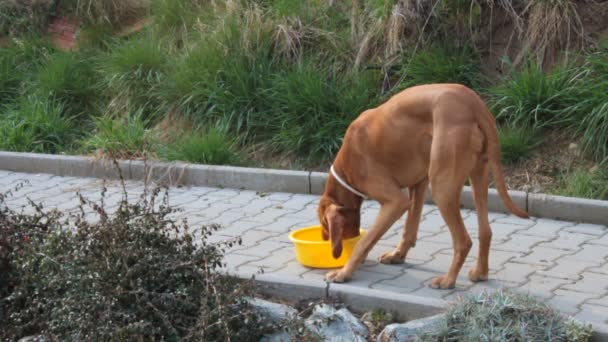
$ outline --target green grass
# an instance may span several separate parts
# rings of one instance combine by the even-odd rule
[[[7,108],[0,115],[0,150],[5,150],[23,152],[48,153],[55,153],[70,150],[78,132],[71,119],[63,115],[63,106],[47,98],[30,96]]]
[[[507,126],[500,128],[498,133],[501,150],[501,159],[504,164],[513,164],[519,161],[530,157],[535,149],[541,142],[534,131],[530,129]]]
[[[165,159],[173,161],[175,160],[195,163],[217,165],[241,165],[244,163],[242,155],[239,151],[236,139],[229,135],[224,128],[212,127],[204,131],[195,130],[194,132],[186,133],[179,137],[176,141],[161,149],[160,156]]]
[[[608,164],[604,164],[599,166],[597,170],[591,171],[583,169],[579,169],[566,173],[563,177],[562,184],[553,192],[559,195],[574,197],[608,200]]]
[[[158,141],[153,132],[146,128],[148,124],[144,117],[143,111],[138,111],[128,112],[124,116],[118,117],[110,115],[103,116],[95,119],[95,124],[96,128],[94,133],[83,141],[83,147],[85,151],[95,152],[100,153],[104,156],[114,158],[136,158],[144,156],[147,152],[156,150]]]

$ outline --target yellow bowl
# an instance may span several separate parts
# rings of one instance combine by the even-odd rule
[[[297,259],[302,265],[315,268],[335,268],[342,267],[348,260],[356,244],[365,232],[363,229],[360,229],[360,235],[349,239],[343,240],[343,250],[341,255],[338,259],[334,259],[332,253],[331,242],[322,240],[322,227],[318,225],[303,228],[293,231],[289,235],[289,239],[294,243],[296,256]]]

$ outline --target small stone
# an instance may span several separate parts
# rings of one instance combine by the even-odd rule
[[[599,169],[599,165],[595,165],[589,169],[589,171],[590,173],[594,173],[598,171]]]
[[[571,151],[577,150],[578,148],[578,144],[574,143],[570,143],[568,149]]]
[[[331,306],[325,304],[321,304],[314,307],[312,315],[305,321],[306,327],[313,332],[323,337],[325,341],[355,341],[366,342],[369,334],[367,327],[356,318],[350,311],[345,308],[337,310]]]
[[[396,342],[415,341],[420,333],[426,332],[433,334],[438,333],[442,326],[445,318],[444,314],[440,314],[438,315],[432,316],[407,322],[408,323],[395,324],[391,324],[385,327],[378,337],[377,342]]]

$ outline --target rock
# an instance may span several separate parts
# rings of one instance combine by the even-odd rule
[[[355,341],[366,342],[369,334],[367,327],[358,320],[350,311],[345,308],[337,310],[333,307],[325,304],[318,304],[314,309],[310,317],[306,319],[305,324],[308,329],[324,338],[324,341]]]
[[[24,337],[18,340],[18,342],[45,342],[47,341],[45,337],[42,335],[33,335],[35,336],[30,336]]]
[[[378,337],[377,341],[380,342],[415,341],[418,335],[423,332],[431,332],[429,333],[438,332],[441,328],[444,321],[444,317],[443,313],[438,315],[432,316],[426,318],[410,321],[406,323],[396,324],[391,324],[385,327]]]
[[[282,321],[291,319],[296,318],[298,314],[297,310],[287,305],[271,302],[263,299],[257,298],[248,298],[247,301],[255,310],[266,316],[267,319],[274,323],[278,323]]]
[[[591,173],[594,173],[598,171],[599,171],[599,165],[595,165],[589,169],[590,174]]]
[[[290,333],[289,333],[285,331],[281,331],[270,334],[267,334],[263,336],[260,340],[260,342],[290,342],[293,340]]]

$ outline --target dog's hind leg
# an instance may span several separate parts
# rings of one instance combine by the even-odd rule
[[[471,182],[477,214],[478,221],[479,249],[476,266],[470,270],[468,275],[470,280],[474,282],[487,280],[489,269],[488,262],[492,233],[488,217],[488,208],[487,203],[489,179],[489,169],[487,161],[480,159],[472,171],[470,176]]]
[[[410,194],[412,205],[407,215],[406,221],[404,226],[402,238],[395,250],[385,253],[379,257],[379,261],[384,264],[399,264],[404,262],[408,251],[416,245],[417,235],[426,192],[429,182],[427,178],[410,188]]]

